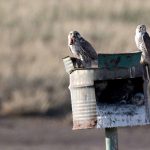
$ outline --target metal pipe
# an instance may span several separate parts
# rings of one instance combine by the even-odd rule
[[[118,139],[117,128],[105,128],[105,136],[106,150],[118,150]]]

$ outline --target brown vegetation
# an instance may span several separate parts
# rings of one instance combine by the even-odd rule
[[[70,30],[77,30],[93,44],[97,52],[132,51],[136,50],[136,47],[134,43],[134,35],[137,24],[144,23],[150,27],[150,22],[149,15],[150,11],[149,7],[150,3],[148,0],[143,1],[139,0],[130,1],[124,0],[111,0],[107,1],[101,0],[88,0],[84,1],[78,0],[74,1],[64,0],[34,0],[30,1],[24,0],[15,0],[11,1],[1,0],[0,7],[0,67],[0,90],[1,114],[13,114],[35,112],[47,112],[51,114],[66,112],[70,106],[66,105],[70,102],[68,88],[68,76],[65,72],[62,60],[62,56],[71,55],[67,47],[67,35]]]

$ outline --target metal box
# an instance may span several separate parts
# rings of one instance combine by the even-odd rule
[[[118,68],[129,68],[136,65],[140,62],[141,55],[141,51],[135,51],[137,52],[127,53],[121,53],[113,54],[115,53],[111,54],[112,53],[108,54],[109,53],[105,54],[104,53],[102,54],[98,54],[98,64],[99,68],[105,68],[109,69]]]
[[[99,128],[108,128],[113,127],[128,126],[143,125],[150,124],[149,118],[149,102],[150,100],[148,96],[147,91],[148,86],[147,82],[143,80],[143,72],[142,67],[139,63],[135,66],[132,66],[132,68],[128,67],[124,68],[117,68],[119,67],[109,69],[107,68],[100,68],[94,69],[96,68],[86,69],[75,69],[69,74],[70,78],[70,83],[69,87],[71,95],[72,108],[73,118],[73,129]]]

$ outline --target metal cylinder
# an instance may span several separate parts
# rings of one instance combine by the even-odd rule
[[[96,125],[97,121],[96,110],[96,102],[94,85],[93,78],[94,78],[94,74],[93,70],[77,70],[71,74],[70,77],[70,85],[69,87],[71,94],[72,109],[73,115],[73,129],[81,129],[92,128]]]

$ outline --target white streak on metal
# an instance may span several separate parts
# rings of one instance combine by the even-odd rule
[[[145,106],[140,106],[140,107],[132,105],[126,105],[126,108],[124,104],[124,106],[118,106],[118,107],[114,105],[113,107],[112,105],[110,106],[106,105],[100,106],[100,104],[97,108],[97,113],[98,111],[97,118],[97,128],[105,128],[114,127],[129,126],[144,125],[149,123],[145,121],[146,119]],[[114,111],[115,110],[117,111]]]

